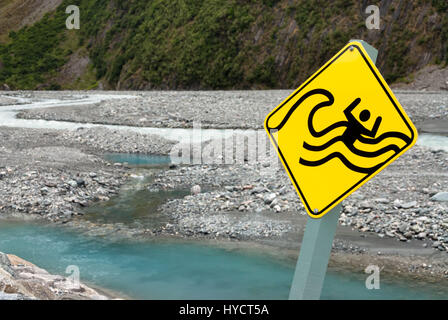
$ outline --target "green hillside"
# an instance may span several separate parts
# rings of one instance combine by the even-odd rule
[[[30,26],[9,33],[9,37],[0,44],[0,81],[16,89],[89,89],[99,86],[109,89],[210,89],[251,88],[292,88],[298,85],[352,38],[364,39],[379,49],[378,66],[388,81],[410,81],[412,73],[428,64],[446,64],[448,60],[448,5],[445,0],[393,1],[389,0],[377,1],[381,11],[381,30],[368,30],[365,25],[367,1],[353,0],[322,1],[318,0],[297,1],[279,0],[152,0],[119,1],[115,0],[66,0],[54,11],[50,11],[39,21]],[[65,26],[65,8],[71,4],[79,5],[81,13],[81,30],[67,30]]]

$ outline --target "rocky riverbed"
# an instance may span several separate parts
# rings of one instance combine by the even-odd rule
[[[76,280],[57,275],[53,275],[33,264],[14,255],[4,253],[0,252],[0,300],[95,300],[106,300],[110,298],[81,283],[76,282]]]
[[[192,189],[191,195],[167,201],[157,209],[168,220],[163,227],[152,228],[148,225],[135,229],[123,224],[99,225],[80,218],[85,212],[85,208],[98,201],[106,201],[117,195],[130,176],[136,174],[136,168],[107,162],[102,157],[105,152],[158,154],[169,154],[175,143],[159,136],[101,127],[72,130],[34,129],[0,127],[0,191],[3,196],[0,200],[0,216],[36,217],[73,226],[97,235],[120,235],[126,237],[178,236],[225,240],[232,239],[263,242],[274,240],[276,246],[295,238],[303,229],[306,220],[305,211],[282,167],[267,157],[260,157],[253,161],[247,158],[224,165],[211,164],[174,165],[149,173],[155,177],[143,187],[154,191],[161,190]],[[363,255],[370,244],[381,241],[371,249],[370,257],[385,259],[386,250],[380,250],[383,244],[400,243],[395,252],[402,252],[409,248],[411,253],[404,262],[395,257],[390,258],[418,270],[433,272],[443,276],[448,268],[448,201],[448,153],[421,146],[415,146],[344,202],[340,222],[341,226],[360,231],[350,234],[350,241],[335,240],[335,252]],[[21,118],[176,128],[191,128],[194,121],[200,121],[202,128],[259,129],[266,114],[290,92],[284,91],[242,92],[168,92],[128,93],[134,98],[112,99],[91,105],[58,107],[28,110],[19,114]],[[429,121],[437,121],[436,130],[443,130],[448,116],[448,95],[441,93],[402,92],[397,96],[419,129]],[[36,99],[72,97],[75,93],[36,93],[26,93],[26,99]],[[23,97],[23,93],[8,93],[7,99]],[[437,254],[438,263],[428,262],[432,254]]]
[[[0,200],[0,215],[19,215],[29,217],[40,217],[53,221],[68,221],[71,217],[82,214],[82,208],[93,202],[106,201],[118,193],[120,186],[127,180],[129,168],[118,163],[108,163],[100,156],[104,152],[130,152],[165,153],[169,150],[172,143],[157,136],[150,136],[129,132],[118,132],[104,128],[84,129],[73,131],[30,129],[0,127],[0,192],[2,196]]]
[[[108,100],[92,105],[87,108],[80,106],[27,110],[18,114],[18,118],[73,121],[85,123],[113,124],[148,127],[189,128],[193,127],[193,122],[200,122],[203,128],[228,128],[261,129],[266,115],[276,106],[292,93],[292,90],[271,90],[269,91],[189,91],[185,92],[177,91],[145,92],[134,93],[134,98]],[[448,94],[444,92],[398,91],[396,96],[410,117],[417,126],[429,120],[448,120]]]
[[[269,162],[261,162],[256,164],[251,164],[224,166],[209,165],[203,166],[175,167],[158,175],[149,188],[160,188],[165,189],[176,188],[185,184],[212,187],[212,191],[192,195],[167,202],[161,209],[175,218],[176,223],[166,226],[178,232],[189,234],[197,234],[229,236],[234,238],[278,236],[294,228],[294,224],[284,220],[285,213],[292,215],[305,215],[305,211],[283,168],[278,167],[268,171]],[[382,238],[387,237],[406,242],[411,239],[432,240],[431,246],[442,251],[448,250],[448,195],[445,188],[448,182],[448,153],[423,147],[416,146],[342,203],[343,209],[340,220],[340,224],[354,227],[362,232],[373,232]],[[253,213],[248,220],[246,213]]]
[[[167,225],[163,232],[244,238],[279,236],[292,228],[290,224],[276,217],[281,213],[304,214],[303,207],[280,166],[270,169],[269,159],[259,159],[255,162],[226,165],[204,165],[178,166],[160,173],[150,189],[190,188],[195,185],[212,190],[169,201],[160,209],[175,221]],[[94,156],[106,151],[168,154],[174,143],[155,136],[98,128],[70,131],[19,129],[2,128],[4,154],[14,155],[18,144],[25,152],[11,158],[38,159],[43,154],[60,155],[81,150],[76,156],[97,164],[104,171],[81,168],[83,172],[71,172],[70,157],[66,158],[64,172],[57,177],[51,172],[43,174],[30,167],[25,173],[21,167],[18,173],[25,185],[17,182],[14,166],[3,166],[4,193],[16,195],[5,200],[4,208],[27,213],[37,212],[53,220],[77,215],[82,207],[92,201],[105,200],[116,193],[128,169],[111,165]],[[415,238],[433,240],[432,247],[446,251],[448,242],[445,215],[447,207],[443,193],[447,178],[447,156],[445,152],[416,146],[345,202],[340,222],[366,232],[375,232],[381,237],[393,237],[403,241]],[[288,92],[279,90],[258,92],[249,91],[229,92],[154,92],[134,94],[135,98],[111,99],[93,105],[27,110],[19,115],[26,118],[150,126],[177,127],[191,127],[193,121],[201,121],[202,127],[259,128],[266,113],[283,98]],[[432,119],[446,119],[448,96],[444,93],[402,92],[397,96],[417,125]],[[27,93],[27,99],[44,99],[48,93]],[[27,148],[27,145],[53,145],[53,149]],[[248,217],[241,217],[241,213],[254,213]],[[10,98],[20,98],[15,92]],[[72,97],[68,92],[62,96]]]

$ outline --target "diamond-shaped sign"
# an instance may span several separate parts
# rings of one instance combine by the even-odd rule
[[[278,151],[279,156],[309,215],[314,218],[320,218],[410,148],[417,141],[417,131],[383,78],[360,43],[355,41],[349,43],[267,116],[265,122],[265,128]]]

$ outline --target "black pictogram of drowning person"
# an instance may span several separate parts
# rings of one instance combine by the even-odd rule
[[[334,101],[333,95],[328,91],[324,89],[314,89],[303,95],[291,108],[278,126],[274,127],[268,127],[269,130],[280,130],[286,123],[296,108],[311,96],[318,94],[324,95],[328,100],[317,104],[311,111],[308,118],[308,127],[309,131],[313,137],[322,137],[329,133],[335,129],[342,127],[346,128],[342,134],[333,138],[321,145],[315,146],[304,142],[303,147],[308,150],[317,152],[323,151],[336,143],[340,141],[346,146],[349,151],[358,156],[372,158],[380,156],[387,152],[392,151],[396,154],[402,150],[397,145],[392,144],[375,151],[370,152],[357,149],[354,145],[357,140],[362,143],[375,145],[387,138],[392,137],[398,138],[409,144],[412,140],[403,133],[393,131],[384,133],[377,137],[376,136],[382,121],[381,116],[377,117],[371,130],[367,129],[363,123],[369,120],[371,116],[369,109],[364,109],[359,116],[359,120],[354,117],[352,111],[360,104],[361,99],[357,98],[344,110],[344,114],[347,120],[337,122],[320,131],[315,130],[313,123],[314,115],[319,109],[333,105]],[[302,165],[314,167],[322,165],[334,158],[338,158],[346,167],[356,172],[370,174],[376,171],[387,162],[387,160],[372,167],[361,167],[351,163],[341,152],[333,152],[325,157],[315,161],[310,161],[300,157],[299,161]]]
[[[341,138],[345,145],[349,146],[353,146],[356,141],[364,135],[374,138],[376,135],[382,120],[381,116],[377,117],[377,118],[373,127],[370,131],[353,116],[352,111],[358,106],[361,101],[361,98],[357,98],[343,111],[348,121],[347,129],[344,132]],[[360,112],[359,119],[363,122],[367,122],[370,118],[370,111],[366,109]]]

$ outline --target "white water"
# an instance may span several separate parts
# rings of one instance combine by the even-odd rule
[[[448,152],[448,138],[447,136],[443,136],[430,134],[420,134],[417,143],[419,145],[430,147],[430,148],[435,149],[443,150]]]
[[[0,107],[0,126],[27,128],[48,129],[58,129],[75,130],[81,127],[85,128],[104,127],[116,130],[127,130],[144,134],[151,134],[158,135],[167,139],[182,142],[197,142],[209,140],[215,138],[226,138],[237,132],[243,132],[243,130],[204,129],[197,132],[189,128],[164,128],[142,127],[137,127],[122,125],[109,125],[63,121],[42,120],[28,119],[20,119],[16,118],[17,113],[22,110],[57,107],[82,106],[87,107],[105,100],[131,98],[135,98],[135,96],[129,95],[100,95],[95,94],[91,95],[81,95],[73,99],[68,100],[52,99],[46,99],[42,101],[33,101],[23,98],[19,102],[28,104],[11,105]]]

